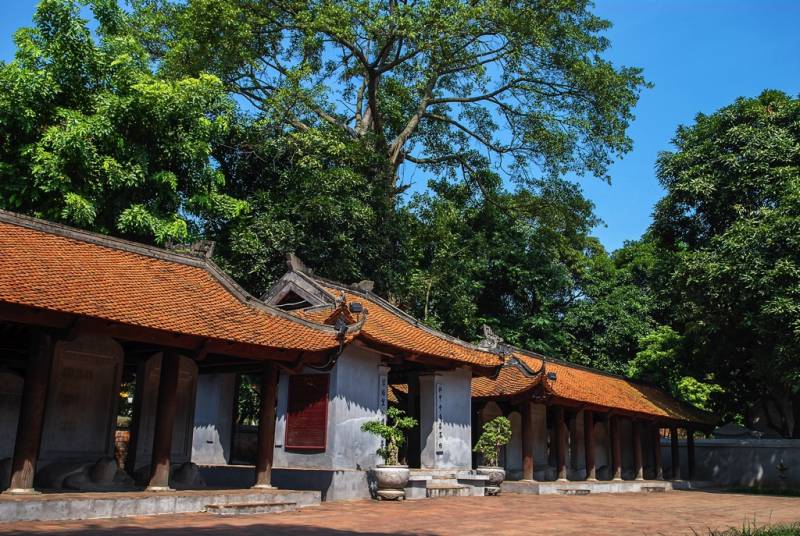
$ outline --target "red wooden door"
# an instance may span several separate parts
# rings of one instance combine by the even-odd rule
[[[325,450],[326,446],[327,418],[329,379],[329,374],[289,375],[288,410],[285,443],[285,449],[306,450]]]

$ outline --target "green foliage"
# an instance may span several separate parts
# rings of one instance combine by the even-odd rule
[[[483,425],[483,431],[473,450],[482,454],[485,465],[494,467],[498,465],[500,453],[500,448],[505,445],[510,441],[512,434],[512,429],[510,420],[503,416],[498,416]]]
[[[238,421],[237,424],[242,425],[254,425],[259,422],[260,414],[260,408],[261,392],[260,385],[256,378],[248,375],[240,375],[237,384],[237,396],[236,400]]]
[[[608,255],[597,241],[593,240],[588,243],[576,276],[575,293],[559,327],[567,335],[561,351],[564,357],[574,362],[621,374],[625,372],[629,362],[640,348],[640,339],[650,332],[654,324],[652,316],[654,305],[653,297],[646,288],[638,284],[631,264],[640,260],[628,251],[629,245],[613,255]]]
[[[761,398],[780,402],[776,406],[788,405],[796,418],[800,415],[800,267],[800,100],[769,90],[755,99],[741,99],[713,114],[698,116],[694,125],[680,128],[675,139],[676,151],[659,156],[658,175],[668,194],[658,204],[652,231],[673,274],[667,282],[674,326],[686,339],[685,363],[713,374],[726,393],[718,400],[723,414],[735,414]],[[800,437],[800,425],[790,429],[790,415],[783,414],[772,426],[782,435]]]
[[[405,440],[405,436],[404,431],[409,430],[417,426],[418,422],[415,418],[405,415],[404,411],[391,405],[386,412],[387,422],[381,420],[369,421],[362,424],[361,430],[370,433],[379,437],[386,443],[375,452],[384,460],[386,465],[394,466],[399,464],[399,449],[403,444]]]
[[[484,177],[487,187],[482,191],[465,184],[453,184],[443,181],[431,183],[432,193],[416,196],[401,214],[405,226],[404,261],[411,268],[395,279],[389,291],[400,305],[423,319],[429,324],[469,340],[474,339],[483,323],[488,324],[510,343],[550,352],[561,348],[558,321],[567,308],[589,229],[595,222],[591,205],[573,185],[557,180],[542,180],[537,191],[525,190],[510,193],[502,189],[497,176]]]
[[[252,209],[228,225],[223,223],[210,229],[210,236],[217,241],[221,264],[239,281],[256,293],[264,292],[285,270],[285,254],[292,251],[305,260],[321,275],[338,280],[351,281],[370,276],[381,282],[392,266],[397,266],[397,256],[387,258],[384,253],[391,242],[391,214],[386,215],[381,195],[368,178],[376,159],[361,142],[319,130],[285,133],[268,124],[241,115],[213,153],[222,172],[230,178],[225,189],[232,196],[246,201]]]
[[[225,180],[210,164],[212,144],[227,130],[231,105],[219,78],[205,74],[162,81],[151,72],[152,57],[127,31],[129,16],[112,1],[88,1],[96,27],[80,16],[80,4],[77,0],[41,0],[32,27],[19,30],[14,37],[18,48],[14,61],[0,65],[0,207],[107,233],[120,234],[158,243],[184,240],[200,232],[204,217],[231,218],[246,210],[246,205],[220,192]]]
[[[610,24],[591,13],[588,0],[570,0],[558,3],[444,0],[409,3],[364,0],[263,2],[259,0],[207,0],[173,1],[139,0],[134,2],[141,37],[160,58],[162,72],[169,76],[194,76],[209,69],[262,118],[297,133],[324,126],[331,136],[362,140],[383,162],[368,178],[380,184],[389,200],[408,186],[398,184],[398,170],[403,162],[411,162],[441,176],[479,180],[488,163],[487,153],[504,163],[521,185],[543,172],[552,177],[570,171],[604,176],[613,157],[631,149],[625,131],[644,82],[639,69],[614,66],[601,57],[610,44],[603,34]]]

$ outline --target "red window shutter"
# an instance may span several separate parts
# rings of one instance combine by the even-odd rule
[[[318,450],[326,450],[327,417],[329,382],[329,374],[309,374],[289,376],[288,410],[285,443],[285,449]]]

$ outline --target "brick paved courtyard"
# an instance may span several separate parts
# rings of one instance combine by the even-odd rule
[[[400,503],[382,503],[367,501],[331,503],[291,513],[219,518],[204,514],[132,518],[96,521],[0,525],[0,533],[37,535],[52,534],[80,534],[124,536],[172,535],[176,536],[257,535],[332,535],[357,534],[371,536],[394,534],[432,535],[505,534],[659,535],[705,533],[708,528],[722,529],[750,523],[754,518],[758,524],[800,522],[800,498],[776,497],[700,492],[676,492],[665,493],[575,496],[556,496],[506,495],[499,497],[447,498]]]

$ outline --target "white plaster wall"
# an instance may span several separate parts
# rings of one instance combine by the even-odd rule
[[[203,374],[198,377],[197,393],[195,402],[194,423],[191,460],[198,464],[227,464],[230,460],[230,454],[233,410],[233,406],[236,384],[236,376],[233,372],[222,374]]]
[[[763,439],[759,440],[719,439],[695,439],[696,473],[695,480],[708,481],[721,486],[779,488],[783,486],[790,488],[800,488],[800,440],[792,439]],[[671,454],[669,438],[661,441],[662,458],[665,478],[671,476]],[[680,440],[679,452],[683,479],[688,479],[688,457],[685,440]],[[785,468],[781,476],[780,466]]]
[[[386,371],[380,364],[380,355],[364,348],[348,345],[330,373],[326,448],[324,452],[287,451],[284,447],[288,401],[288,376],[283,374],[279,380],[274,458],[274,466],[282,468],[327,469],[368,469],[382,462],[375,452],[380,446],[380,439],[361,431],[360,427],[366,421],[382,418],[380,394],[380,376]],[[308,368],[303,373],[321,373]]]
[[[461,369],[420,376],[420,402],[421,464],[423,468],[450,469],[469,469],[471,465],[471,371]],[[441,392],[441,404],[439,404],[439,392]]]

